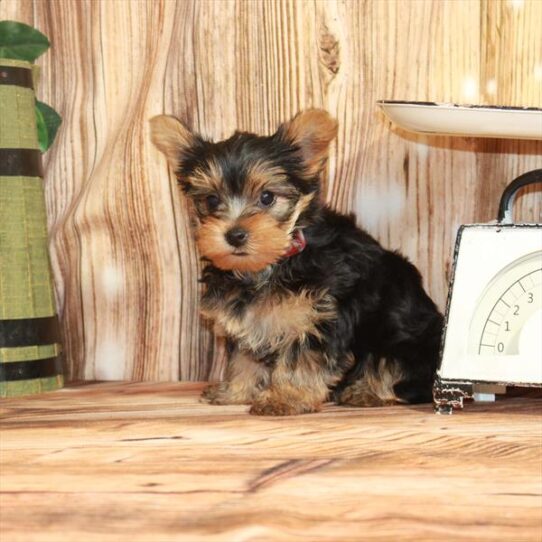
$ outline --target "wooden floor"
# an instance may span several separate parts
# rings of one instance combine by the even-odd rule
[[[198,403],[199,384],[88,384],[32,398],[2,400],[0,535],[1,542],[32,541],[152,541],[330,541],[379,540],[383,541],[454,540],[542,540],[542,399],[508,398],[494,404],[472,404],[452,416],[435,416],[430,406],[371,409],[328,407],[323,413],[285,419],[250,417],[244,407],[216,407]]]

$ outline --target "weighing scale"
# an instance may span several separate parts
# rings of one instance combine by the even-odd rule
[[[512,218],[512,207],[516,193],[526,185],[537,183],[542,187],[542,168],[525,173],[510,183],[501,197],[498,219],[495,223],[464,225],[459,228],[455,247],[453,271],[448,298],[441,350],[441,361],[434,387],[435,412],[451,414],[454,408],[462,408],[464,399],[493,400],[494,393],[505,392],[507,385],[525,387],[542,387],[542,224],[515,224]],[[389,117],[403,127],[425,133],[437,133],[437,128],[432,117],[426,114],[426,123],[419,111],[441,109],[451,120],[439,128],[438,133],[490,137],[542,138],[542,110],[533,108],[486,108],[445,104],[401,102],[378,102]],[[513,135],[509,123],[511,110],[517,110],[524,129],[515,125]],[[491,110],[493,122],[486,125],[480,124],[482,110]],[[405,122],[405,118],[417,121],[415,126]],[[501,120],[508,130],[501,130],[499,126]],[[450,109],[457,112],[456,116],[450,116]]]
[[[515,179],[504,192],[499,207],[499,216],[497,224],[473,224],[460,227],[457,237],[454,259],[453,272],[447,306],[440,367],[434,389],[435,407],[439,413],[451,413],[453,408],[462,408],[464,398],[483,392],[505,391],[505,385],[542,387],[542,224],[514,224],[510,218],[515,193],[526,184],[542,183],[542,169],[529,172]]]

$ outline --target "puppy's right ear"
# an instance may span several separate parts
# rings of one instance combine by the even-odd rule
[[[151,139],[154,144],[166,157],[171,168],[175,171],[179,168],[181,158],[185,151],[194,145],[196,141],[196,136],[178,120],[174,117],[166,115],[159,115],[150,119],[151,135]]]

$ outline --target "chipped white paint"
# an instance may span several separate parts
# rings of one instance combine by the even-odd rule
[[[417,156],[420,160],[424,160],[428,158],[430,149],[426,142],[428,140],[424,137],[420,137],[420,139],[416,144],[416,152]]]
[[[463,99],[470,103],[476,103],[478,99],[478,84],[475,78],[470,76],[464,78],[462,85],[462,95]]]
[[[108,296],[113,296],[118,295],[122,291],[124,283],[124,278],[122,270],[117,266],[113,264],[108,264],[103,267],[101,274],[101,283],[104,293]]]
[[[487,94],[492,96],[496,94],[497,90],[497,83],[495,79],[496,78],[490,78],[486,83],[486,92]]]
[[[524,0],[508,0],[508,4],[511,8],[515,10],[519,10],[523,8],[525,3]]]
[[[356,204],[356,214],[359,222],[362,226],[370,231],[376,231],[380,221],[392,222],[401,217],[406,205],[406,196],[403,187],[398,184],[393,185],[389,185],[384,189],[378,188],[382,183],[373,183],[357,191]]]
[[[125,379],[124,368],[126,365],[126,351],[125,346],[116,339],[102,339],[96,346],[95,363],[95,376],[96,380],[121,380]]]

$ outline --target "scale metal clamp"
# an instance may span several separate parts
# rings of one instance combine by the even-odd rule
[[[441,350],[440,365],[434,385],[434,410],[440,414],[451,414],[453,410],[463,408],[464,399],[492,400],[495,393],[505,392],[507,386],[524,387],[542,387],[542,223],[515,223],[512,214],[514,198],[523,187],[536,183],[542,187],[542,168],[520,175],[508,185],[501,197],[497,221],[491,223],[463,225],[459,229],[456,240],[452,274],[447,303]],[[402,127],[415,132],[437,135],[542,139],[542,109],[501,107],[465,106],[427,102],[380,101],[379,105],[390,119]]]

